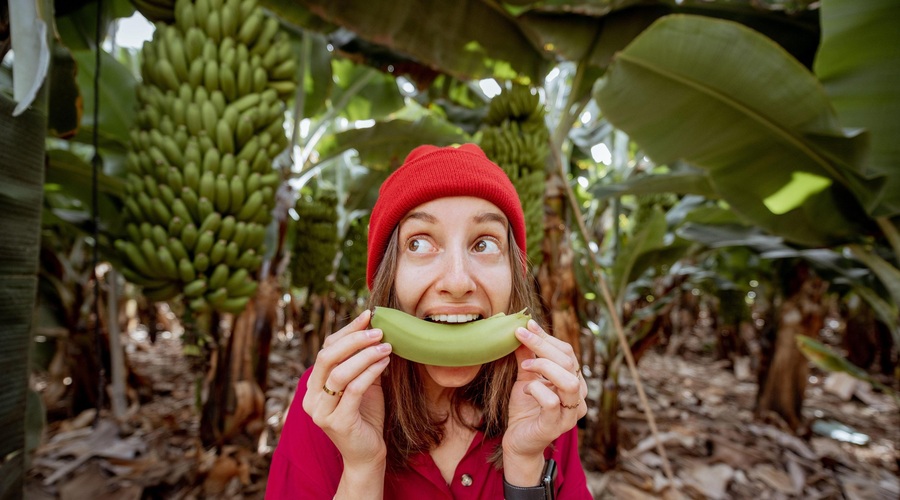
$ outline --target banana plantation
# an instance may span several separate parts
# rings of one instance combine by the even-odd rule
[[[365,309],[367,225],[381,183],[416,145],[477,143],[511,178],[525,209],[528,256],[547,331],[573,345],[588,385],[588,414],[578,422],[581,459],[595,498],[900,498],[900,76],[900,2],[893,0],[16,0],[0,0],[0,367],[0,498],[263,498],[270,461],[299,379],[326,339]]]

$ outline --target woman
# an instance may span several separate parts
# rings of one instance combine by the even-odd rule
[[[266,498],[443,498],[572,499],[591,498],[578,455],[576,421],[586,413],[586,386],[570,345],[546,334],[534,319],[515,333],[522,345],[509,355],[489,364],[464,367],[443,367],[418,364],[391,354],[391,345],[381,342],[382,331],[368,327],[371,315],[368,309],[325,341],[313,367],[303,375],[272,461]],[[535,314],[534,296],[526,265],[524,216],[516,191],[503,171],[474,144],[457,148],[417,147],[382,186],[369,223],[367,278],[370,294],[369,306],[387,306],[429,320],[457,322],[528,309]]]

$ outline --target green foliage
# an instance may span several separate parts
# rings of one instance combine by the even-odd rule
[[[659,19],[618,55],[594,96],[607,119],[640,143],[654,160],[666,164],[682,158],[705,170],[716,192],[744,219],[797,243],[814,246],[850,240],[867,231],[864,207],[872,208],[879,184],[861,177],[856,161],[865,145],[865,137],[843,131],[816,77],[771,40],[736,23],[694,16],[674,15]],[[790,193],[788,205],[778,198]],[[779,92],[772,92],[772,83],[777,81]]]

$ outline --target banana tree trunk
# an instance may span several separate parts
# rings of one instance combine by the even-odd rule
[[[4,234],[0,242],[0,346],[0,363],[5,373],[0,379],[0,454],[0,498],[21,498],[26,461],[25,430],[26,395],[28,388],[28,363],[33,314],[38,276],[38,263],[43,192],[45,147],[44,143],[47,125],[46,94],[20,116],[13,118],[14,102],[0,93],[0,233]]]
[[[601,377],[601,391],[596,425],[590,426],[586,445],[587,449],[586,462],[591,468],[601,471],[608,471],[615,468],[618,455],[618,427],[619,391],[618,381],[621,364],[617,359],[610,362]],[[615,349],[617,344],[615,340],[607,347]]]
[[[275,278],[271,277],[260,283],[258,293],[248,304],[244,311],[233,318],[229,335],[219,335],[211,373],[206,391],[208,396],[203,405],[200,432],[204,445],[221,447],[226,444],[242,444],[252,449],[265,427],[265,391],[267,387],[268,361],[272,337],[277,325],[280,292]]]
[[[576,311],[577,297],[576,282],[573,269],[574,252],[569,241],[565,221],[565,215],[567,203],[564,180],[559,177],[558,169],[553,169],[548,177],[545,198],[545,233],[543,243],[544,258],[538,273],[538,280],[542,305],[549,319],[548,327],[551,334],[571,344],[577,357],[581,360],[580,327]]]
[[[759,374],[759,388],[756,411],[757,417],[766,420],[777,416],[793,431],[801,430],[804,422],[801,411],[809,372],[809,363],[797,346],[796,335],[803,335],[816,339],[823,325],[826,308],[822,301],[827,284],[813,274],[807,265],[798,262],[790,269],[786,297],[774,312],[774,324],[762,335],[765,342],[763,360],[771,360],[770,364],[762,363]]]

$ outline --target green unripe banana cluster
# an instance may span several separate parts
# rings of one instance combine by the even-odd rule
[[[507,315],[500,313],[488,318],[466,323],[456,324],[435,323],[421,319],[398,310],[384,307],[375,307],[370,323],[373,328],[381,329],[383,333],[383,342],[391,344],[393,353],[407,360],[430,365],[455,367],[480,365],[496,360],[513,352],[520,344],[514,333],[518,327],[525,327],[530,317],[524,310],[515,314]]]
[[[153,39],[145,43],[141,52],[142,83],[137,88],[138,105],[137,128],[132,130],[128,155],[125,207],[127,237],[114,243],[127,267],[122,272],[128,280],[143,287],[144,294],[152,300],[167,300],[182,295],[188,308],[198,313],[212,309],[240,313],[256,290],[255,272],[261,264],[266,230],[281,177],[272,167],[272,160],[288,146],[284,126],[285,97],[293,95],[295,64],[287,34],[280,30],[278,19],[266,16],[255,0],[178,0],[173,3],[174,24],[157,23]]]
[[[366,277],[367,255],[367,242],[369,215],[354,219],[349,223],[346,235],[344,239],[339,270],[342,281],[347,288],[355,291],[358,295],[363,293],[367,290]]]
[[[292,256],[291,273],[293,285],[301,288],[308,287],[311,293],[322,293],[330,289],[327,278],[334,270],[334,262],[338,247],[337,230],[337,194],[331,186],[320,185],[314,190],[307,185],[294,205],[299,219],[295,223],[296,234]]]
[[[502,167],[513,183],[521,200],[525,217],[527,238],[526,245],[529,261],[534,265],[539,265],[542,260],[543,218],[544,191],[546,182],[545,167],[549,152],[549,132],[544,121],[545,111],[537,94],[532,94],[527,86],[515,85],[510,89],[505,89],[491,101],[482,129],[481,147],[489,158]]]

